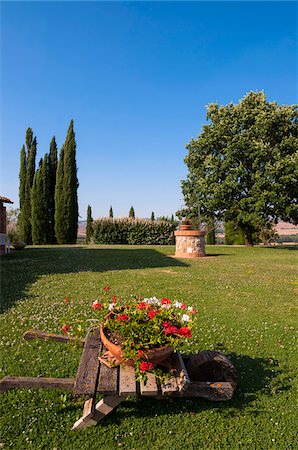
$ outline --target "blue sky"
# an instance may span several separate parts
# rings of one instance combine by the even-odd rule
[[[205,121],[206,105],[214,100],[224,105],[230,101],[236,102],[251,90],[264,90],[269,100],[275,100],[282,103],[297,103],[297,3],[293,2],[209,2],[1,2],[2,51],[1,58],[1,173],[1,194],[12,198],[18,207],[19,152],[24,141],[27,127],[32,127],[38,141],[38,159],[48,152],[51,138],[55,134],[59,149],[63,143],[70,120],[74,118],[77,146],[80,217],[85,219],[87,206],[91,204],[94,217],[107,216],[111,204],[116,216],[126,216],[132,204],[138,217],[150,217],[152,211],[158,216],[172,214],[183,205],[180,181],[186,177],[186,167],[183,160],[186,154],[185,145],[192,137],[196,137]]]

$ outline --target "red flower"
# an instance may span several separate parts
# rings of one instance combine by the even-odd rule
[[[100,302],[95,301],[92,306],[93,309],[96,310],[98,309],[103,305],[99,303]]]
[[[114,295],[112,299],[113,303],[115,303],[116,305],[117,301],[117,297]]]
[[[187,308],[187,305],[183,303],[181,306],[181,309],[184,310]]]
[[[65,303],[67,304],[69,301],[69,297],[67,297],[69,296],[65,297]]]
[[[70,325],[63,325],[62,328],[62,332],[65,334],[67,334],[69,330],[71,327]]]
[[[162,323],[162,326],[166,328],[170,326],[171,324],[165,321],[165,322]]]
[[[111,288],[108,286],[106,286],[102,289],[106,292],[109,292]]]
[[[145,309],[149,306],[143,301],[141,303],[136,306],[141,310]]]
[[[115,319],[118,321],[124,321],[130,318],[129,317],[127,314],[122,314],[124,315],[120,315]]]
[[[182,327],[182,329],[181,327],[179,331],[178,329],[178,334],[185,337],[190,338],[192,337],[190,329],[187,327]]]
[[[160,312],[160,310],[155,310],[157,311],[150,311],[149,310],[148,315],[150,319],[150,320],[154,318],[154,316]]]
[[[139,367],[142,372],[145,372],[153,369],[154,366],[153,365],[151,362],[147,362],[143,361],[140,365],[140,367]]]
[[[164,331],[164,332],[166,335],[171,334],[175,334],[179,333],[179,331],[177,327],[170,325],[166,327]]]
[[[142,356],[143,356],[145,352],[142,350],[138,350],[138,358],[142,358]]]
[[[172,303],[170,299],[168,298],[163,298],[161,301],[161,305],[170,304]]]

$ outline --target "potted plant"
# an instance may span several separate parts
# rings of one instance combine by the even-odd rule
[[[191,228],[191,223],[190,219],[183,217],[185,218],[182,218],[181,222],[179,227],[181,231],[183,231],[190,230]]]
[[[197,312],[194,308],[178,301],[173,301],[168,298],[159,299],[155,297],[147,298],[136,297],[120,300],[115,296],[109,295],[109,289],[105,288],[106,299],[94,301],[84,321],[84,326],[81,320],[64,323],[62,329],[63,333],[78,334],[85,334],[88,328],[99,326],[102,341],[105,347],[109,350],[119,363],[126,364],[134,367],[137,380],[146,379],[146,373],[151,372],[162,378],[162,372],[159,366],[172,352],[178,349],[185,339],[191,338],[191,329],[194,318]]]

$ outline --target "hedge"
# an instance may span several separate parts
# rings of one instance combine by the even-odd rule
[[[121,219],[103,218],[94,221],[91,242],[98,244],[112,244],[151,245],[171,245],[175,244],[174,233],[176,225],[170,222],[164,221],[152,221],[141,219],[131,219],[125,218]]]

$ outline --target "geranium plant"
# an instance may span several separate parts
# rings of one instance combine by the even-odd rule
[[[177,350],[183,341],[192,337],[191,330],[194,318],[197,312],[193,307],[179,301],[174,301],[168,298],[159,299],[155,297],[147,298],[133,297],[128,300],[119,300],[115,295],[111,295],[110,288],[105,286],[103,299],[94,301],[83,322],[79,320],[63,324],[62,332],[72,334],[82,334],[87,332],[89,328],[93,328],[97,325],[102,324],[105,334],[111,342],[121,346],[123,361],[133,361],[137,379],[146,379],[147,372],[151,372],[161,377],[161,369],[153,364],[148,357],[148,351],[166,347]]]

